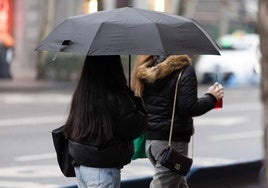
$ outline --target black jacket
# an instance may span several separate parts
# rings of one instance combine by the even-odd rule
[[[172,141],[182,141],[189,142],[191,136],[194,132],[193,121],[192,117],[201,115],[207,112],[213,108],[216,102],[216,98],[212,95],[206,93],[202,98],[198,98],[197,91],[197,80],[194,68],[190,63],[184,63],[190,60],[186,58],[181,58],[184,56],[171,56],[163,62],[155,66],[155,68],[148,67],[148,71],[142,72],[144,83],[143,97],[148,115],[148,127],[146,130],[147,139],[152,140],[168,140],[171,121],[175,89],[176,81],[181,70],[183,69],[182,75],[179,81],[174,122],[174,125]],[[158,73],[154,73],[155,77],[151,77],[152,73],[157,69]],[[148,74],[148,77],[143,75]]]
[[[128,88],[122,95],[115,111],[117,114],[117,120],[114,126],[114,138],[107,140],[103,138],[91,140],[90,139],[77,142],[70,140],[69,143],[69,148],[70,154],[73,158],[75,162],[75,166],[83,165],[84,166],[103,168],[122,168],[124,165],[129,163],[134,152],[133,148],[133,144],[132,140],[138,136],[143,133],[148,121],[146,112],[144,108],[142,100],[139,98],[134,96],[133,92]]]

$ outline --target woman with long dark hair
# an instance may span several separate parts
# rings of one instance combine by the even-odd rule
[[[120,169],[125,165],[129,163],[133,154],[133,145],[132,140],[140,135],[143,131],[147,122],[147,116],[140,98],[134,96],[133,92],[128,88],[121,61],[120,56],[87,56],[83,68],[78,85],[73,95],[69,116],[66,123],[65,130],[65,136],[69,138],[69,143],[70,155],[73,157],[76,175],[79,187],[115,188],[120,187]]]

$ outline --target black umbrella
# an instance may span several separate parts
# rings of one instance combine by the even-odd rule
[[[165,13],[128,7],[78,16],[68,18],[56,27],[38,46],[36,50],[69,52],[70,53],[85,55],[139,55],[143,54],[154,55],[162,55],[162,56],[178,54],[187,54],[191,55],[212,54],[219,55],[219,48],[206,32],[201,28],[199,24],[192,19],[188,19],[184,17]]]

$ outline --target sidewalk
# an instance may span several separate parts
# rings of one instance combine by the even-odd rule
[[[30,92],[49,91],[57,90],[60,91],[73,91],[75,87],[76,83],[74,82],[54,81],[41,80],[33,79],[11,79],[13,80],[0,79],[0,93],[3,92]]]

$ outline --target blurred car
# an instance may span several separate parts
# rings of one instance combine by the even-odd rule
[[[259,40],[259,36],[256,34],[234,33],[236,34],[231,34],[225,35],[219,38],[217,42],[220,47],[221,51],[221,56],[211,55],[202,55],[197,58],[195,65],[196,72],[199,83],[211,83],[217,80],[223,84],[227,85],[246,84],[258,84],[260,80],[260,59]]]

